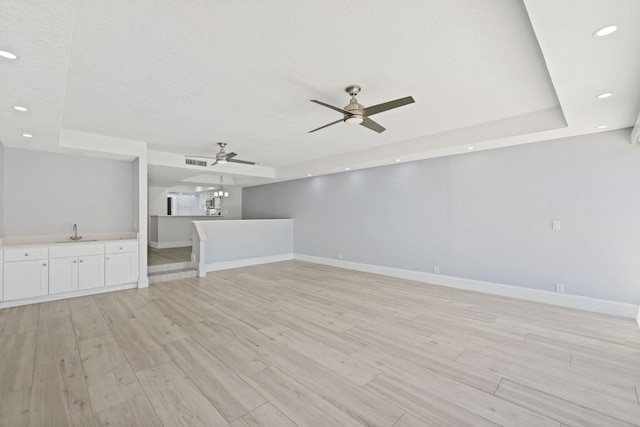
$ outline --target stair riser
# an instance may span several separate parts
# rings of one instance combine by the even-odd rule
[[[187,262],[183,262],[167,264],[163,264],[151,266],[148,266],[147,271],[149,273],[157,273],[161,272],[181,269],[188,268],[192,268],[192,263],[188,261]]]
[[[151,284],[169,281],[197,277],[197,271],[195,270],[190,270],[192,271],[169,273],[151,276],[149,276],[149,283]]]

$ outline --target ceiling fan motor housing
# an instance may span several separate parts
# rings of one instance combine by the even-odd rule
[[[358,124],[362,122],[364,118],[363,109],[364,107],[360,104],[358,102],[356,98],[352,96],[350,103],[343,108],[351,114],[349,115],[345,115],[343,120],[347,123],[354,124]]]

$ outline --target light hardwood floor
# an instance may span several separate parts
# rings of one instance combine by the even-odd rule
[[[107,426],[359,426],[621,426],[640,425],[640,331],[633,320],[623,319],[294,261],[209,273],[206,278],[165,282],[151,287],[0,310],[0,425],[5,426]]]
[[[148,257],[147,262],[148,266],[186,262],[190,261],[192,248],[191,246],[187,247],[183,247],[159,249],[150,247],[148,247]]]

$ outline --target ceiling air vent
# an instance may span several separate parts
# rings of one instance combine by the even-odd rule
[[[185,163],[188,165],[203,166],[207,167],[207,162],[205,161],[193,159],[186,158],[188,159],[185,159]]]

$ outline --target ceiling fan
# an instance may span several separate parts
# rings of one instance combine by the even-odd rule
[[[235,159],[234,158],[237,154],[233,152],[229,153],[226,153],[225,148],[228,143],[221,142],[216,143],[220,146],[220,150],[215,157],[201,156],[186,156],[184,157],[207,158],[212,158],[216,160],[208,166],[213,166],[217,164],[226,164],[230,162],[235,163],[254,165],[257,163],[243,160]]]
[[[368,117],[372,115],[409,104],[414,103],[414,99],[410,96],[364,108],[365,107],[358,103],[356,96],[360,91],[361,87],[357,85],[350,85],[344,89],[351,97],[349,104],[343,108],[336,107],[317,100],[310,101],[334,110],[343,114],[343,118],[310,131],[311,133],[343,121],[350,124],[359,124],[363,126],[379,133],[383,132],[385,128]]]

